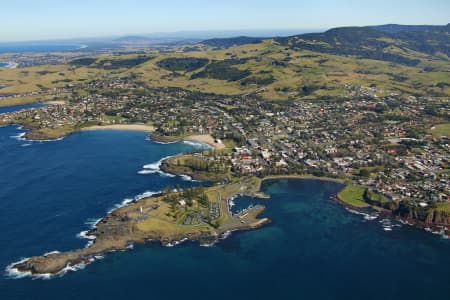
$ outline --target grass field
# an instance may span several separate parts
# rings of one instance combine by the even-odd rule
[[[447,213],[450,213],[450,203],[446,202],[447,203],[437,203],[437,207],[436,210],[439,211]]]
[[[68,84],[75,84],[101,78],[111,78],[135,75],[138,81],[150,86],[161,87],[174,86],[190,90],[231,95],[250,93],[261,87],[266,88],[260,95],[268,99],[282,100],[291,98],[302,99],[312,99],[325,96],[337,96],[343,94],[345,84],[368,86],[372,84],[385,91],[400,91],[421,95],[428,94],[437,97],[448,97],[450,93],[449,61],[433,59],[425,55],[411,51],[404,55],[421,59],[421,63],[414,67],[396,64],[390,62],[329,54],[303,50],[293,50],[274,44],[272,40],[266,40],[261,43],[237,46],[226,49],[200,51],[185,53],[180,52],[152,54],[154,58],[134,67],[105,70],[102,66],[102,61],[122,59],[132,59],[133,55],[120,56],[119,58],[101,54],[91,67],[75,67],[69,64],[64,64],[53,66],[43,66],[20,69],[0,69],[0,84],[5,86],[3,93],[19,93],[35,91],[40,88],[62,87]],[[211,62],[218,60],[245,59],[243,62],[233,66],[241,70],[248,70],[252,73],[248,78],[260,78],[271,75],[275,80],[266,85],[247,84],[241,86],[241,81],[229,81],[210,78],[201,78],[191,79],[192,75],[202,71],[205,67],[190,71],[173,72],[160,67],[158,64],[161,60],[169,58],[207,58]],[[301,91],[304,86],[310,87],[311,91],[306,94]],[[404,51],[393,47],[390,51]],[[28,101],[37,101],[37,99],[28,99]]]
[[[435,126],[435,128],[429,131],[433,134],[431,135],[433,135],[437,137],[445,136],[450,137],[450,123],[444,123],[446,124],[442,124]]]
[[[338,196],[340,200],[352,206],[361,208],[369,206],[368,204],[364,202],[363,198],[364,190],[365,192],[365,187],[354,185],[347,185],[342,191],[338,193]]]

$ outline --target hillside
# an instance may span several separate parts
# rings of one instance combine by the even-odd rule
[[[210,39],[202,41],[201,43],[208,46],[214,47],[229,48],[229,47],[242,45],[249,44],[255,44],[259,43],[263,40],[262,38],[252,37],[240,36],[242,37],[226,38],[222,38]]]
[[[345,27],[332,29],[323,33],[308,34],[284,38],[276,38],[275,40],[282,45],[298,50],[301,49],[340,55],[349,55],[361,58],[373,59],[387,61],[409,66],[417,66],[420,62],[420,58],[408,56],[408,51],[418,51],[435,57],[433,58],[447,60],[450,55],[450,25],[444,26],[412,26],[410,27],[391,25],[375,27]],[[442,58],[442,53],[446,56]]]
[[[376,87],[378,95],[394,92],[407,95],[428,96],[447,99],[450,95],[450,39],[449,26],[396,27],[399,25],[386,25],[376,29],[368,27],[350,27],[333,29],[323,33],[306,34],[288,37],[268,39],[241,37],[229,39],[213,39],[191,47],[173,47],[171,51],[152,52],[146,55],[104,55],[81,58],[65,64],[18,69],[0,69],[0,85],[5,86],[1,93],[19,93],[35,91],[41,88],[60,87],[105,77],[131,78],[144,85],[158,87],[180,87],[188,90],[229,95],[247,94],[258,91],[260,96],[270,100],[303,99],[309,100],[350,95],[351,87]]]
[[[426,25],[409,25],[389,24],[385,24],[387,25],[370,26],[370,28],[381,31],[389,33],[395,33],[413,31],[432,31],[445,29],[446,26]],[[449,26],[448,24],[447,27]]]

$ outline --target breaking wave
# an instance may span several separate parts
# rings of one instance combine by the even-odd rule
[[[175,175],[170,174],[163,171],[161,169],[162,162],[167,159],[172,157],[174,156],[166,156],[156,162],[144,165],[142,168],[144,169],[137,172],[137,173],[141,175],[156,174],[167,177],[175,177]]]

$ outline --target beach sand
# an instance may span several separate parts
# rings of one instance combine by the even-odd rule
[[[136,131],[153,132],[155,128],[154,127],[150,125],[138,124],[117,124],[115,125],[95,126],[86,127],[82,129],[83,131],[94,130],[123,130]]]
[[[183,140],[190,141],[198,142],[210,145],[212,147],[217,150],[220,150],[225,149],[225,145],[222,143],[216,143],[214,139],[211,135],[207,134],[202,134],[204,135],[195,135],[189,136],[183,139]]]
[[[94,126],[86,127],[81,129],[82,131],[95,130],[126,130],[135,131],[154,132],[155,129],[154,126],[141,124],[115,124],[117,125]],[[181,140],[196,142],[206,144],[212,147],[216,150],[221,150],[227,147],[222,143],[216,143],[215,139],[209,134],[203,134],[201,135],[193,135],[182,138]]]

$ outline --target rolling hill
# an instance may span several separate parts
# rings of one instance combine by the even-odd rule
[[[246,37],[207,40],[189,47],[173,47],[171,51],[152,52],[151,56],[134,54],[93,56],[54,66],[43,66],[21,69],[0,69],[0,84],[5,86],[3,93],[29,92],[42,88],[52,88],[105,77],[119,78],[130,77],[146,86],[165,87],[180,87],[188,90],[229,95],[246,94],[259,91],[260,96],[270,100],[303,99],[309,100],[345,96],[349,86],[377,87],[379,93],[389,94],[393,92],[407,95],[428,96],[446,99],[450,96],[450,26],[419,26],[385,25],[372,27],[347,27],[331,29],[325,32],[263,39]]]

